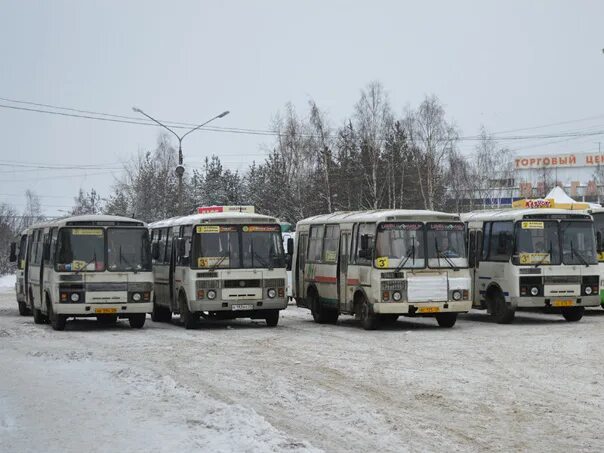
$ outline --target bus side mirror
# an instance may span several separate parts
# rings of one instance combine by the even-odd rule
[[[288,254],[286,257],[286,271],[291,271],[292,269],[292,254]]]
[[[159,243],[157,242],[153,242],[151,245],[151,253],[152,259],[157,260],[159,259]]]
[[[599,230],[596,234],[596,242],[597,252],[600,253],[603,251],[602,248],[602,234]]]
[[[289,237],[287,241],[287,255],[292,256],[294,252],[294,242],[293,238]]]
[[[16,248],[16,244],[17,243],[13,242],[11,243],[10,244],[10,251],[9,262],[15,262],[17,261]]]

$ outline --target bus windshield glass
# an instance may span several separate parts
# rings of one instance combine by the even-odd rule
[[[281,232],[279,225],[247,225],[242,227],[242,268],[255,268],[259,267],[264,268],[285,267],[285,259],[283,251]]]
[[[559,265],[561,261],[560,256],[558,221],[532,221],[521,221],[517,223],[515,243],[515,252],[513,256],[513,263],[519,265],[539,265],[544,264]]]
[[[151,271],[151,264],[149,235],[147,229],[137,228],[109,228],[107,231],[108,271]]]
[[[584,221],[560,221],[560,227],[562,238],[562,255],[564,264],[597,264],[597,260],[595,238],[592,222]]]
[[[431,268],[460,268],[468,266],[465,243],[465,227],[463,223],[427,223],[427,235],[428,265]]]
[[[25,260],[27,241],[27,235],[22,235],[19,246],[18,259],[17,263],[18,269],[22,270],[23,269],[25,268]]]
[[[102,228],[63,228],[59,231],[58,238],[56,260],[56,271],[105,271],[105,230]]]
[[[379,224],[377,230],[375,262],[378,268],[425,268],[425,251],[423,223],[419,222],[389,222]]]
[[[200,268],[238,268],[240,261],[240,244],[238,227],[234,225],[199,225],[195,227],[193,238],[193,259],[191,263],[193,267]]]
[[[199,225],[194,228],[193,243],[193,254],[192,267],[197,268],[219,268],[226,269],[255,268],[266,268],[285,267],[285,260],[280,229],[280,225]]]

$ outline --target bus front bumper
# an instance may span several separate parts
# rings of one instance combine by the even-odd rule
[[[287,298],[277,298],[273,299],[253,300],[206,300],[208,299],[189,301],[190,311],[199,312],[217,312],[221,311],[236,312],[250,310],[281,310],[287,308]]]
[[[153,302],[135,303],[130,303],[97,303],[93,304],[83,303],[69,303],[53,304],[53,310],[58,314],[73,316],[95,316],[101,314],[110,314],[125,315],[141,313],[150,313],[153,309]]]
[[[446,302],[429,302],[413,303],[405,302],[397,303],[393,302],[373,303],[373,312],[377,314],[422,315],[433,315],[439,313],[463,313],[467,312],[471,309],[472,301],[450,301]]]
[[[599,294],[578,297],[562,297],[558,299],[541,297],[510,297],[508,301],[512,308],[516,309],[529,308],[561,308],[570,306],[583,307],[596,307],[601,303]]]

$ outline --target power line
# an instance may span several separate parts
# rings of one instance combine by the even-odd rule
[[[27,111],[31,112],[101,121],[158,127],[157,125],[151,122],[121,115],[114,115],[100,112],[88,113],[77,113],[78,112],[90,112],[90,111],[51,106],[46,108],[64,109],[76,112],[70,113],[46,110],[35,108],[13,106],[4,104],[0,104],[0,108]],[[494,139],[499,141],[522,140],[541,139],[571,137],[582,137],[604,135],[604,129],[592,132],[568,132],[553,134],[518,135],[501,137],[493,136]],[[237,128],[227,128],[211,126],[201,128],[201,130],[229,133],[252,135],[275,136],[283,136],[285,135],[277,131],[272,131]],[[480,135],[459,136],[456,141],[479,141],[483,139]],[[192,126],[170,121],[165,121],[173,127],[179,129],[188,129]],[[0,98],[13,102],[27,103],[28,104],[49,106],[49,104],[40,104],[23,101],[10,100],[7,98]],[[299,134],[300,136],[310,138],[319,138],[319,136],[312,134]],[[385,140],[385,138],[380,138],[380,140]]]

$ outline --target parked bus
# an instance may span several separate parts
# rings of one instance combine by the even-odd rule
[[[400,315],[409,316],[435,317],[440,327],[453,327],[459,314],[471,309],[470,282],[465,244],[465,227],[457,215],[430,211],[408,210],[374,210],[372,211],[342,212],[312,217],[297,223],[293,262],[294,297],[298,306],[309,308],[316,323],[336,323],[340,314],[356,315],[366,330],[377,329],[382,322],[389,323],[395,321]]]
[[[173,313],[178,313],[185,328],[190,329],[197,325],[201,317],[208,319],[230,319],[241,318],[264,319],[268,326],[277,326],[279,318],[279,311],[287,307],[285,259],[279,223],[276,218],[248,212],[230,212],[224,209],[223,212],[207,212],[155,222],[150,225],[154,263],[155,289],[152,317],[153,321],[164,322],[170,321]]]
[[[18,243],[11,243],[10,248],[10,262],[17,262],[15,289],[19,312],[20,316],[26,316],[31,315],[31,308],[28,304],[25,288],[26,288],[26,273],[25,260],[27,251],[28,239],[31,234],[31,230],[27,229],[20,234],[18,238]]]
[[[542,209],[512,209],[476,212],[461,215],[467,224],[470,268],[473,276],[473,307],[487,310],[497,323],[511,323],[517,310],[527,309],[560,312],[567,321],[578,321],[583,317],[585,307],[599,305],[599,288],[600,282],[593,220],[590,215],[580,211],[546,208]]]
[[[594,225],[596,233],[596,243],[598,255],[600,282],[600,288],[599,292],[600,296],[600,302],[603,309],[604,307],[604,208],[593,208],[588,211],[592,216],[594,220]]]
[[[41,324],[49,321],[55,330],[63,330],[69,317],[95,317],[102,323],[115,323],[119,317],[128,319],[132,328],[142,328],[145,322],[146,314],[151,311],[153,290],[149,234],[144,223],[133,219],[113,216],[88,215],[65,218],[32,226],[27,232],[26,248],[23,248],[23,234],[19,251],[19,266],[23,267],[25,300],[32,309],[35,324]]]

